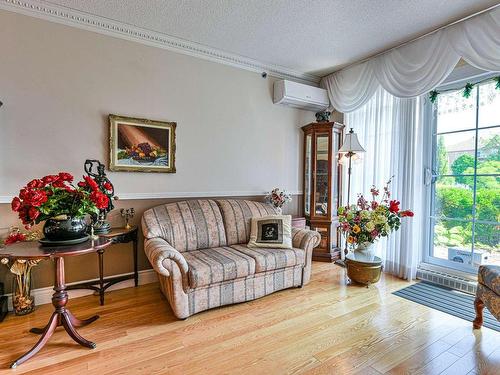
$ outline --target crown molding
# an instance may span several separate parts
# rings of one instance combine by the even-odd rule
[[[167,192],[145,193],[129,193],[117,194],[119,200],[134,200],[157,199],[170,199],[193,198],[209,198],[232,197],[246,197],[263,196],[268,194],[268,192],[258,191],[207,191],[205,192]],[[0,197],[0,204],[10,204],[14,196],[5,195]],[[302,191],[291,191],[290,194],[294,196],[297,195],[302,195]]]
[[[123,39],[192,56],[203,59],[259,73],[265,72],[272,76],[284,79],[289,79],[317,86],[320,80],[319,76],[311,74],[300,72],[277,65],[262,62],[239,55],[226,52],[200,44],[171,36],[167,34],[157,32],[116,21],[64,7],[34,0],[0,0],[0,9],[18,13],[42,19]]]

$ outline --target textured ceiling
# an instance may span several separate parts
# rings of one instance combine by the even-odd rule
[[[497,0],[277,0],[77,0],[51,0],[46,2],[74,9],[195,42],[271,64],[275,64],[301,72],[324,75],[351,63],[394,46],[453,21],[498,3]]]

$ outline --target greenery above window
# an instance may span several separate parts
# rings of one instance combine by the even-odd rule
[[[464,90],[462,94],[464,98],[470,98],[473,89],[475,85],[488,81],[492,80],[492,78],[488,78],[488,79],[474,83],[467,82],[462,90]],[[458,91],[455,89],[451,89],[453,90],[432,90],[429,94],[429,98],[432,103],[434,103],[437,99],[439,94],[446,92],[453,91]],[[493,81],[497,82],[496,83],[495,88],[500,91],[500,76],[498,76],[493,78]]]

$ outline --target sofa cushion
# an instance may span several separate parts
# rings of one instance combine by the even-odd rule
[[[244,200],[225,200],[221,199],[216,201],[220,208],[223,216],[227,241],[227,245],[248,243],[250,238],[250,222],[252,217],[259,217],[278,214],[272,205],[266,203]]]
[[[291,223],[292,218],[291,215],[273,215],[269,216],[264,216],[259,218],[251,217],[251,227],[250,240],[248,244],[248,248],[292,248]]]
[[[213,200],[191,200],[167,204],[155,207],[144,212],[142,223],[143,234],[146,239],[157,238],[163,238],[177,250],[181,252],[207,248],[217,247],[226,245],[226,236],[222,216],[218,206]]]
[[[232,245],[231,248],[236,250],[241,253],[251,257],[255,260],[256,269],[256,273],[264,272],[279,269],[301,265],[305,265],[305,250],[294,248],[290,249],[276,248],[250,248],[246,245]]]
[[[194,288],[200,287],[220,282],[249,276],[254,274],[256,270],[256,263],[253,257],[252,257],[228,247],[213,248],[186,252],[183,254],[188,265],[188,275],[190,286]]]
[[[500,295],[500,266],[488,265],[481,265],[478,270],[478,282],[486,286],[498,295]]]

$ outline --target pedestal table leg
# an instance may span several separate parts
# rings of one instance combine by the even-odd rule
[[[54,332],[57,327],[61,325],[65,328],[66,332],[78,343],[83,346],[90,348],[95,348],[96,344],[81,337],[74,328],[88,324],[98,319],[97,315],[86,320],[80,320],[76,318],[65,308],[68,301],[68,295],[66,291],[64,267],[64,257],[57,257],[55,260],[56,267],[55,272],[55,280],[54,293],[52,297],[52,303],[55,309],[48,323],[43,330],[38,328],[32,329],[30,332],[43,334],[34,347],[11,364],[11,368],[14,368],[30,359],[45,345]]]

